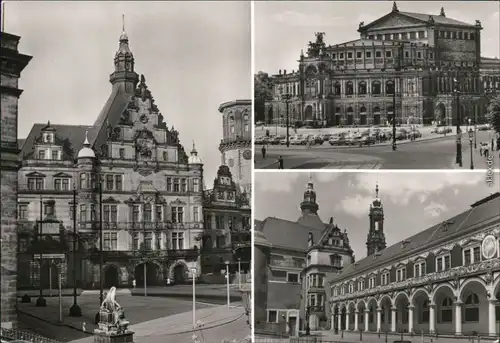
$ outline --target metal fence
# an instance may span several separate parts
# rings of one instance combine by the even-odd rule
[[[62,343],[62,342],[41,336],[35,333],[21,331],[14,329],[0,328],[0,337],[7,340],[23,340],[28,341],[34,343]]]

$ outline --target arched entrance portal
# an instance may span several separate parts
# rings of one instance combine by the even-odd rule
[[[114,286],[114,287],[118,287],[119,283],[119,272],[117,267],[113,265],[110,265],[106,267],[104,274],[104,282],[105,288],[109,289],[110,288]]]
[[[187,266],[183,263],[179,263],[173,267],[173,277],[174,283],[178,284],[182,284],[187,282],[188,271]]]
[[[156,263],[148,262],[144,262],[146,263],[141,263],[135,267],[135,274],[134,272],[136,282],[138,287],[142,287],[144,284],[144,265],[146,265],[146,285],[150,286],[157,285],[161,285],[160,274],[160,267]]]
[[[306,106],[304,114],[304,121],[313,120],[313,110],[311,105],[307,105],[309,106]]]
[[[437,105],[435,109],[435,117],[434,119],[438,125],[447,125],[446,118],[446,109],[444,105],[444,104],[441,103]]]

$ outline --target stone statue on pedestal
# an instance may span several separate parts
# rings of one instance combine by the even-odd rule
[[[129,323],[126,319],[123,309],[116,300],[116,287],[111,287],[100,307],[98,328],[94,330],[95,338],[94,342],[104,343],[113,342],[119,343],[126,342],[133,342],[133,332],[128,329]]]

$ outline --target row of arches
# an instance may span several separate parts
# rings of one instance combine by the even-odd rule
[[[485,334],[495,335],[499,332],[500,320],[500,293],[498,280],[493,287],[488,286],[483,279],[475,278],[466,281],[457,289],[449,283],[440,284],[430,292],[424,288],[419,288],[410,294],[403,290],[392,297],[386,293],[378,299],[372,297],[355,301],[334,304],[332,308],[332,329],[355,331],[362,330],[376,332],[404,332],[453,334],[458,335],[471,333],[475,331]]]

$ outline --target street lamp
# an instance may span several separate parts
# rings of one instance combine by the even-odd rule
[[[289,107],[288,105],[291,101],[292,95],[289,93],[283,93],[283,86],[280,86],[280,92],[282,101],[285,103],[286,107],[286,146],[288,147],[290,146],[289,135]]]
[[[77,233],[76,208],[77,204],[76,197],[77,194],[76,189],[76,184],[73,184],[73,206],[72,210],[73,220],[73,298],[74,302],[69,312],[69,316],[74,317],[79,317],[83,315],[81,309],[77,303],[77,286],[76,277],[77,273],[76,262],[77,237]]]
[[[102,186],[103,180],[102,175],[99,175],[98,189],[99,195],[99,276],[100,292],[99,299],[100,303],[99,304],[99,308],[103,302],[104,298],[103,283],[103,228],[103,220],[102,191],[103,191]],[[98,324],[100,319],[100,314],[98,309],[95,318],[95,324]]]
[[[397,150],[396,130],[396,112],[397,114],[396,105],[396,77],[394,77],[393,82],[393,108],[392,127],[392,141],[393,139],[392,146],[392,150],[395,151]]]
[[[43,295],[42,274],[43,249],[42,248],[42,234],[43,212],[43,204],[42,197],[40,194],[40,208],[38,225],[39,235],[39,262],[39,297],[36,302],[36,306],[39,307],[45,307],[46,305],[46,301]]]
[[[196,290],[195,283],[197,271],[196,267],[191,269],[192,275],[192,319],[193,329],[197,328],[196,327],[196,292],[195,294]]]
[[[461,122],[460,113],[460,97],[459,82],[456,77],[454,79],[455,87],[454,92],[456,96],[456,129],[457,133],[456,142],[456,163],[460,166],[458,167],[462,167],[462,155],[461,130],[460,126]]]
[[[230,282],[229,277],[230,279],[229,270],[229,264],[230,262],[226,260],[225,262],[226,268],[227,286],[227,307],[230,308]]]
[[[471,160],[470,165],[470,169],[472,170],[474,169],[473,158],[473,152],[472,145],[474,134],[474,133],[471,127],[468,132],[469,136],[470,148],[470,156]]]
[[[241,258],[238,258],[238,284],[240,290],[241,288]]]
[[[305,317],[306,321],[306,336],[309,336],[310,334],[310,325],[309,321],[310,317],[311,306],[309,305],[308,307],[307,305]]]

